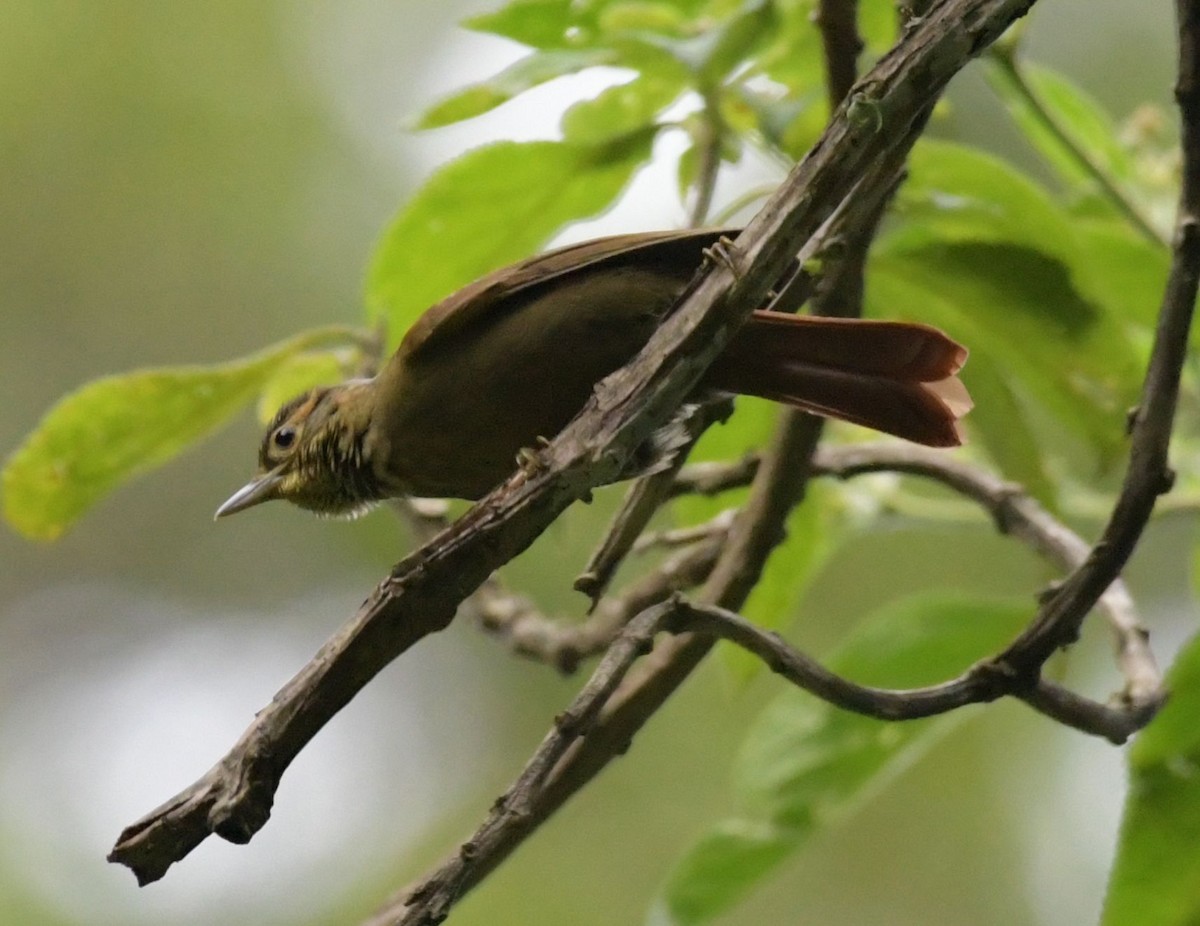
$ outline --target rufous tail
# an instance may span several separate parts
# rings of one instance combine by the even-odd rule
[[[973,405],[957,373],[967,358],[967,349],[933,327],[914,323],[801,316],[757,310],[708,370],[703,384],[726,391],[760,396],[824,416],[840,419],[929,446],[950,447],[964,442],[958,421]]]

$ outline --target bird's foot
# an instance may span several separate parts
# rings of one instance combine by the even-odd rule
[[[706,258],[716,264],[720,264],[730,271],[734,278],[740,280],[743,274],[738,262],[739,254],[738,250],[732,239],[727,236],[722,235],[710,246],[703,249],[703,253]]]

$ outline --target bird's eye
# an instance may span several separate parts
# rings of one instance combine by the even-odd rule
[[[284,450],[288,449],[293,445],[296,435],[295,429],[289,426],[284,426],[275,431],[272,439],[275,447]]]

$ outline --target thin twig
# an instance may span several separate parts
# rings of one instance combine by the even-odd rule
[[[727,534],[737,514],[736,509],[726,509],[704,523],[651,533],[643,534],[634,545],[632,553],[642,553],[655,549],[674,548],[690,546],[709,539],[718,539]]]
[[[989,56],[994,68],[995,80],[1002,81],[1018,94],[1033,116],[1077,165],[1096,185],[1103,195],[1143,237],[1156,246],[1162,246],[1168,243],[1163,234],[1145,214],[1136,202],[1098,162],[1096,158],[1074,138],[1047,107],[1028,81],[1016,56],[1014,46],[993,46]]]
[[[757,454],[748,454],[736,461],[712,461],[689,464],[680,471],[671,489],[671,497],[691,494],[711,497],[736,488],[742,488],[749,485],[758,469],[760,460]]]
[[[933,480],[970,499],[988,512],[1002,532],[1017,539],[1066,573],[1085,563],[1090,549],[1085,541],[1018,487],[977,467],[933,451],[892,441],[821,448],[814,461],[814,474],[844,479],[871,473],[903,473]],[[1138,617],[1136,607],[1123,581],[1117,578],[1097,602],[1113,633],[1116,660],[1126,684],[1119,698],[1128,705],[1159,705],[1164,697],[1161,674],[1148,644],[1148,633]],[[676,491],[713,493],[747,486],[758,466],[757,457],[750,456],[731,464],[696,464],[681,472]]]
[[[844,480],[866,474],[883,472],[908,474],[937,481],[979,505],[990,514],[1000,531],[1019,540],[1064,572],[1079,568],[1086,560],[1090,549],[1086,542],[1046,510],[1019,487],[974,466],[924,448],[891,441],[820,449],[814,462],[814,472]],[[1162,680],[1132,599],[1122,580],[1116,579],[1097,601],[1113,631],[1118,663],[1126,683],[1120,700],[1136,709],[1158,707],[1164,699]]]
[[[823,44],[827,91],[831,110],[837,106],[849,93],[857,76],[857,60],[865,45],[857,29],[858,0],[819,0],[814,16]]]
[[[670,495],[676,476],[694,447],[705,432],[713,424],[726,421],[733,411],[732,397],[718,393],[688,405],[676,416],[679,427],[688,433],[685,442],[673,450],[674,456],[662,470],[638,478],[627,491],[620,507],[614,516],[601,541],[574,582],[574,588],[588,596],[594,609],[622,563],[651,519]]]
[[[1008,694],[1019,698],[1039,710],[1077,729],[1121,743],[1152,719],[1157,704],[1112,707],[1084,698],[1042,678],[1030,689],[990,661],[980,662],[952,680],[934,685],[909,689],[889,689],[859,684],[831,672],[815,660],[792,647],[776,633],[762,629],[733,611],[709,606],[692,605],[680,601],[664,627],[673,632],[703,632],[734,643],[762,659],[772,671],[830,704],[859,714],[890,721],[904,721],[939,715],[972,704],[990,702]]]
[[[564,673],[574,672],[582,660],[603,652],[629,621],[642,611],[666,599],[673,593],[696,588],[706,580],[717,559],[721,543],[720,538],[713,538],[666,559],[661,565],[625,589],[620,596],[603,599],[595,611],[582,623],[569,624],[548,618],[518,597],[510,594],[493,600],[480,600],[477,605],[480,622],[486,631],[506,643],[514,653],[552,666]]]

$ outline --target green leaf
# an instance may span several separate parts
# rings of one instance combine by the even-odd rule
[[[1031,424],[1026,406],[1017,395],[1004,367],[990,351],[974,351],[964,378],[976,406],[969,418],[972,433],[979,435],[987,451],[1006,478],[1018,484],[1052,510],[1057,507],[1057,490],[1049,475],[1042,443],[1038,439]]]
[[[921,721],[887,723],[837,709],[797,689],[789,689],[769,705],[751,729],[734,769],[734,790],[741,812],[716,826],[687,853],[673,871],[657,905],[658,920],[686,926],[706,922],[734,904],[799,847],[817,828],[836,824],[965,718],[965,711]],[[910,599],[885,608],[865,622],[830,662],[830,668],[859,682],[902,687],[935,683],[961,672],[974,661],[1006,644],[1030,615],[1027,602],[991,602],[940,596]]]
[[[748,0],[742,4],[740,11],[720,27],[711,32],[711,48],[701,62],[700,76],[711,84],[717,84],[728,74],[738,69],[766,39],[771,38],[779,25],[779,18],[774,0]]]
[[[1071,219],[1044,189],[1001,159],[960,145],[923,139],[914,149],[909,162],[909,177],[896,199],[896,214],[905,221],[889,231],[879,244],[893,252],[915,247],[956,242],[988,242],[1021,245],[1054,257],[1072,270],[1081,261]]]
[[[686,30],[688,22],[688,11],[682,8],[682,4],[663,2],[647,2],[643,0],[627,0],[608,4],[602,15],[598,17],[598,26],[605,38],[622,37],[630,33],[643,32],[677,36]]]
[[[777,824],[800,826],[830,822],[857,804],[868,785],[879,784],[882,771],[899,771],[898,758],[909,763],[934,741],[924,734],[947,720],[952,724],[967,715],[962,711],[929,720],[891,723],[837,709],[797,689],[789,689],[771,703],[751,728],[734,769],[734,789],[743,806]],[[1025,600],[981,600],[962,595],[921,595],[887,605],[869,616],[829,662],[833,671],[864,684],[904,688],[937,683],[965,671],[972,663],[1003,647],[1028,620],[1033,605]]]
[[[777,19],[774,0],[745,0],[734,14],[693,34],[679,34],[665,22],[654,27],[625,19],[622,30],[610,29],[618,37],[626,51],[627,63],[636,67],[653,62],[658,53],[668,56],[693,75],[702,87],[716,87],[727,74],[741,66],[759,44],[772,37]],[[650,56],[636,54],[639,48]],[[605,21],[612,22],[615,18],[610,14]]]
[[[891,228],[874,250],[868,293],[874,305],[889,317],[904,313],[942,325],[978,353],[990,354],[994,366],[1104,455],[1110,454],[1123,442],[1123,414],[1137,391],[1140,355],[1128,336],[1131,313],[1158,300],[1151,292],[1138,299],[1131,289],[1145,285],[1158,262],[1147,258],[1147,244],[1130,241],[1130,234],[1105,233],[1103,224],[1072,220],[1043,189],[1000,160],[955,145],[923,141],[913,154],[911,179],[897,200],[901,225]],[[971,417],[977,422],[994,413],[979,404]],[[1002,439],[1002,421],[992,421],[993,443]]]
[[[252,400],[297,351],[342,335],[325,330],[306,333],[250,356],[222,364],[144,370],[95,380],[60,400],[6,462],[2,475],[5,517],[13,528],[32,540],[55,540],[96,502],[131,477],[161,465],[214,430]]]
[[[1135,176],[1133,157],[1120,143],[1112,119],[1096,100],[1061,74],[1043,66],[1023,62],[1019,65],[1008,55],[993,55],[988,58],[987,76],[989,83],[1008,109],[1019,129],[1064,181],[1073,185],[1091,185],[1094,181],[1091,173],[1081,161],[1077,152],[1084,152],[1096,167],[1115,181],[1127,181]]]
[[[1064,426],[1088,441],[1101,462],[1110,461],[1124,441],[1125,412],[1136,396],[1139,372],[1137,356],[1124,329],[1074,288],[1067,268],[1055,258],[1023,247],[967,243],[908,249],[900,254],[882,248],[870,263],[869,305],[893,317],[906,317],[935,323],[966,343],[972,351],[990,356],[994,364]],[[1000,410],[977,407],[971,416],[986,417]],[[969,362],[963,380],[971,384]]]
[[[1079,221],[1074,228],[1080,242],[1083,266],[1079,276],[1089,295],[1104,303],[1115,318],[1136,324],[1147,330],[1154,328],[1169,269],[1170,255],[1168,249],[1150,242],[1123,221]]]
[[[656,116],[675,101],[685,88],[681,79],[660,74],[643,74],[625,83],[607,88],[594,98],[574,104],[564,114],[561,125],[565,141],[579,145],[595,145],[608,142],[652,127]]]
[[[508,38],[531,47],[543,49],[563,48],[569,45],[568,32],[576,23],[572,14],[573,0],[513,0],[498,10],[466,19],[463,25],[470,29]]]
[[[866,45],[866,52],[878,58],[894,44],[899,30],[899,19],[896,6],[893,0],[862,0],[859,4],[858,28]],[[865,67],[860,61],[860,71],[866,71]]]
[[[639,166],[649,160],[652,132],[609,145],[588,147],[555,142],[503,142],[474,149],[437,170],[390,224],[372,257],[366,289],[368,315],[371,320],[386,319],[393,344],[423,310],[482,274],[533,253],[568,222],[602,213],[616,200]]]
[[[758,65],[771,80],[780,84],[789,91],[788,97],[794,98],[818,92],[823,100],[825,96],[823,59],[820,38],[813,22],[815,3],[811,0],[787,0],[778,4],[778,19],[773,40],[756,50],[754,57]]]
[[[748,886],[760,881],[797,849],[803,841],[803,835],[794,829],[777,827],[770,824],[739,819],[730,819],[718,823],[695,844],[673,870],[667,895],[656,900],[654,910],[647,919],[648,924],[676,924],[682,926],[706,922],[716,914],[731,907],[746,894]]]
[[[737,103],[751,114],[754,126],[771,145],[790,154],[797,147],[810,145],[820,131],[827,114],[821,102],[824,98],[813,92],[806,94],[791,94],[780,96],[759,88],[739,84],[733,91]]]
[[[1200,713],[1200,637],[1193,638],[1180,653],[1167,678],[1171,696],[1162,712],[1138,737],[1130,751],[1130,790],[1101,926],[1190,926],[1200,921],[1200,763],[1200,726],[1195,722]]]
[[[805,593],[839,546],[854,529],[854,520],[842,503],[842,490],[838,485],[814,481],[809,484],[804,502],[793,510],[786,524],[786,540],[773,551],[760,580],[755,586],[743,610],[745,616],[764,629],[782,630],[794,620]],[[746,680],[763,668],[762,661],[739,647],[727,646],[722,649],[727,662],[738,679]]]
[[[288,356],[271,376],[262,389],[257,405],[256,412],[259,421],[265,424],[271,421],[280,407],[294,398],[317,386],[337,384],[347,378],[346,358],[334,351],[305,351]]]
[[[522,58],[489,79],[469,86],[450,95],[425,111],[415,125],[419,129],[435,128],[475,117],[489,111],[526,91],[556,78],[611,63],[614,53],[604,49],[582,49],[578,50],[556,50],[533,53]]]

